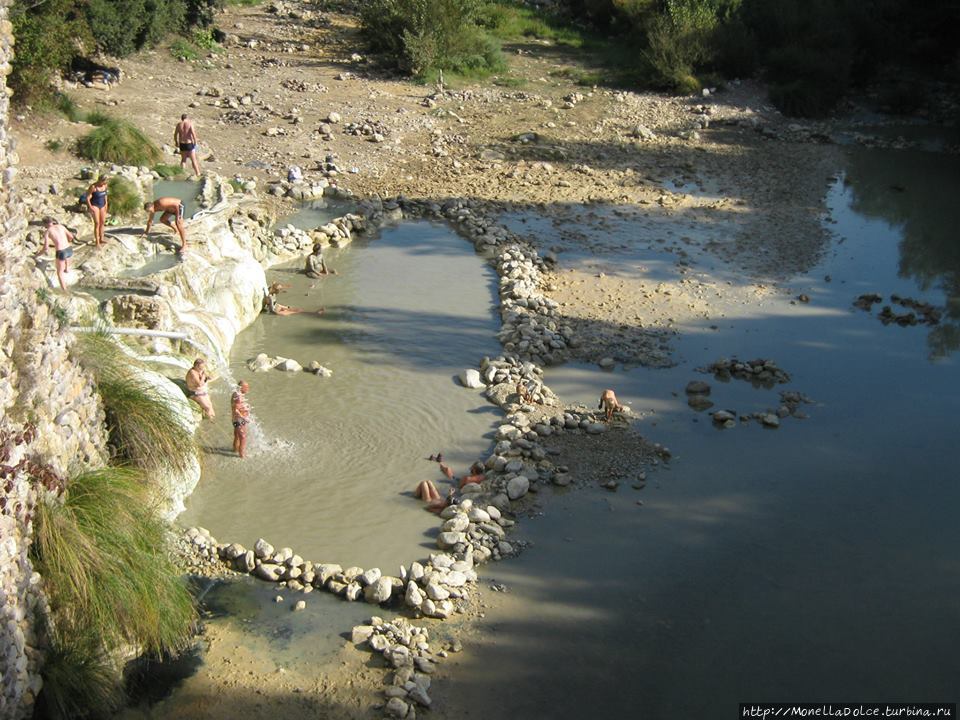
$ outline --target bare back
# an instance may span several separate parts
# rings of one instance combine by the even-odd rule
[[[65,227],[59,224],[54,224],[47,228],[46,233],[46,239],[53,244],[56,250],[63,250],[70,246],[70,234]]]
[[[159,212],[177,214],[181,203],[180,199],[173,197],[162,197],[155,199],[153,205],[154,209],[153,212]]]
[[[189,119],[183,120],[178,123],[175,130],[176,139],[178,143],[196,143],[197,141],[196,131],[191,121]]]

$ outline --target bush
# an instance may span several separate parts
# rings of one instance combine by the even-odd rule
[[[49,712],[64,718],[87,714],[91,709],[107,712],[120,696],[117,673],[107,659],[113,651],[130,646],[153,655],[178,652],[187,644],[197,617],[193,601],[169,554],[166,527],[155,512],[150,493],[141,475],[128,469],[107,468],[78,475],[69,483],[62,502],[50,494],[37,504],[31,559],[43,579],[54,622],[47,628],[53,651],[45,670],[44,700]]]
[[[97,125],[96,129],[80,139],[78,143],[78,152],[83,157],[95,161],[134,165],[151,165],[159,161],[162,156],[159,149],[146,135],[129,121],[111,118],[102,114],[91,115],[87,119]]]
[[[831,48],[810,48],[792,45],[772,52],[769,56],[768,67],[771,101],[786,114],[803,117],[821,117],[830,112],[849,87],[851,59],[845,49]]]
[[[112,0],[90,0],[86,5],[86,13],[90,28],[98,47],[108,54],[120,57],[128,55],[145,46],[151,46],[170,33],[182,30],[185,26],[187,10],[184,0],[126,0],[119,2]]]
[[[372,0],[364,5],[361,11],[361,28],[372,50],[383,53],[390,62],[403,71],[424,78],[430,71],[447,70],[463,74],[482,74],[492,72],[504,66],[498,45],[485,34],[478,24],[481,0]]]
[[[110,178],[108,185],[110,202],[109,206],[110,214],[117,217],[128,218],[140,213],[144,201],[135,184],[124,177],[115,176]]]
[[[105,408],[111,441],[122,460],[147,472],[163,469],[183,471],[188,469],[197,452],[196,440],[191,431],[161,393],[135,374],[136,361],[124,353],[120,346],[107,335],[98,333],[85,333],[79,335],[75,346],[82,366],[92,373]]]
[[[54,77],[67,68],[76,53],[92,44],[92,37],[83,15],[74,0],[49,0],[39,4],[30,0],[16,0],[11,7],[10,16],[16,40],[15,54],[8,83],[14,92],[14,100],[21,104],[29,103],[56,106],[56,95],[52,86]]]
[[[735,3],[719,1],[707,2],[700,0],[667,0],[666,12],[652,17],[647,24],[647,38],[648,46],[645,56],[659,79],[661,85],[680,92],[689,93],[699,90],[700,85],[694,73],[701,67],[711,64],[716,54],[713,42],[713,35],[722,18],[735,9]]]

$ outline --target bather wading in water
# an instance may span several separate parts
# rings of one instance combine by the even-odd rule
[[[233,449],[242,460],[246,456],[247,427],[249,423],[250,410],[245,396],[249,389],[247,381],[240,381],[231,398],[231,408],[232,422],[234,430]]]

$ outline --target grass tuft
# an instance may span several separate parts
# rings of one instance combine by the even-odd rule
[[[76,348],[81,365],[93,374],[106,411],[108,431],[121,459],[148,473],[164,469],[180,472],[188,470],[197,453],[196,438],[162,393],[134,373],[137,362],[125,354],[119,345],[105,333],[83,333],[77,337]]]
[[[133,469],[110,467],[77,475],[68,485],[63,501],[48,495],[37,505],[31,559],[43,578],[53,617],[50,630],[53,662],[45,670],[44,696],[48,708],[63,717],[74,717],[91,709],[108,710],[119,698],[119,674],[107,660],[111,652],[129,645],[152,655],[175,653],[186,647],[197,619],[194,602],[169,553],[167,528],[156,513],[149,490],[141,474]]]
[[[144,133],[131,123],[125,120],[112,118],[101,113],[90,113],[86,119],[97,127],[78,141],[78,151],[81,156],[94,161],[133,165],[152,165],[158,162],[162,156],[159,149]]]
[[[142,209],[143,199],[135,184],[126,178],[119,176],[112,176],[109,181],[108,185],[110,202],[109,207],[111,215],[120,217],[129,218],[139,213]]]
[[[161,163],[152,167],[153,172],[155,172],[164,179],[169,179],[179,177],[183,175],[184,171],[182,167],[178,165]]]
[[[75,102],[68,94],[62,92],[55,95],[54,99],[54,103],[58,111],[62,113],[66,118],[72,122],[77,122],[83,120],[83,114],[79,109]]]
[[[104,713],[117,708],[124,698],[117,668],[110,661],[101,642],[89,633],[74,634],[61,632],[58,628],[47,627],[50,645],[45,658],[42,670],[44,684],[39,703],[39,717],[61,719],[86,717],[92,708],[97,708]]]

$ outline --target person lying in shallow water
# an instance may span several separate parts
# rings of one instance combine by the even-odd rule
[[[431,480],[424,480],[417,484],[415,491],[415,497],[426,501],[426,509],[432,512],[438,513],[448,506],[455,503],[455,489],[451,487],[448,492],[446,498],[442,498],[436,486]]]

